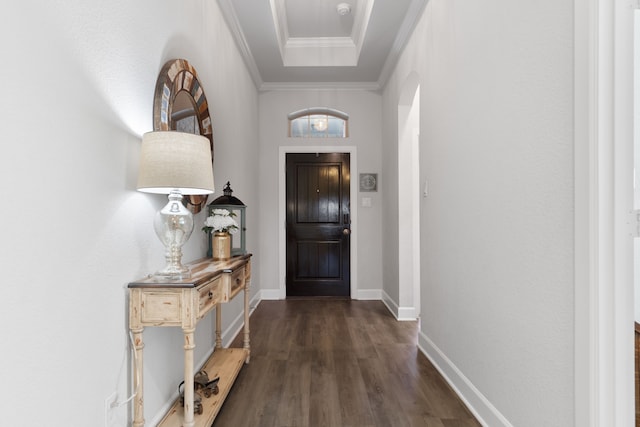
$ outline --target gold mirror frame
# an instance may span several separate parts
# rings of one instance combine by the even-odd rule
[[[197,119],[199,134],[209,139],[211,148],[212,162],[214,155],[213,130],[207,100],[194,68],[184,59],[174,59],[165,63],[158,76],[155,89],[153,115],[153,131],[177,130],[175,113],[183,114],[183,111],[173,111],[176,98],[180,93],[188,95],[194,108],[194,114]],[[187,195],[183,199],[187,208],[194,214],[200,212],[207,202],[208,195]]]

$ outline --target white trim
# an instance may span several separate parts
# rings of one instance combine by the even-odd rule
[[[280,91],[285,90],[356,90],[377,92],[381,90],[381,88],[377,82],[265,82],[258,86],[258,90],[261,92],[276,90]]]
[[[380,298],[392,315],[399,321],[418,321],[418,316],[415,307],[399,307],[393,299],[383,290],[381,292],[381,298]]]
[[[409,7],[397,34],[393,44],[383,66],[378,79],[378,86],[382,88],[385,86],[389,77],[397,65],[398,59],[412,34],[429,1],[430,0],[411,0]]]
[[[326,115],[336,117],[348,122],[349,118],[349,114],[333,108],[325,107],[311,107],[309,108],[305,108],[288,114],[287,117],[288,120],[294,120],[303,117],[311,115]]]
[[[382,290],[378,299],[382,300],[382,303],[387,306],[387,310],[400,322],[414,322],[418,320],[418,315],[416,311],[415,307],[399,307],[393,299],[383,290]]]
[[[358,61],[373,7],[374,0],[362,0],[359,5],[354,11],[352,32],[350,36],[340,37],[291,37],[288,27],[287,8],[284,0],[270,0],[272,16],[278,45],[284,67],[293,66],[356,66]]]
[[[240,25],[231,0],[217,0],[221,11],[237,45],[241,55],[255,84],[256,88],[260,88],[263,84],[261,76],[253,55]]]
[[[382,298],[382,290],[380,289],[358,289],[357,294],[355,299],[360,300],[381,300]]]
[[[261,300],[281,300],[286,298],[286,294],[283,293],[281,289],[263,289],[261,290],[260,291],[260,296]]]
[[[418,334],[418,347],[421,351],[431,362],[434,366],[477,419],[484,426],[501,427],[514,427],[491,403],[455,365],[446,356],[421,330]]]
[[[614,2],[615,6],[613,27],[614,31],[614,91],[613,154],[614,242],[613,267],[615,280],[613,293],[615,298],[613,313],[614,321],[612,338],[615,346],[614,364],[615,392],[614,404],[615,422],[617,426],[629,426],[635,424],[634,358],[634,302],[633,275],[633,239],[628,227],[629,214],[633,209],[633,102],[634,84],[633,80],[634,64],[633,42],[634,34],[634,11],[631,0]]]
[[[321,89],[338,89],[347,90],[351,89],[375,91],[381,91],[397,64],[398,59],[411,36],[429,0],[411,0],[410,4],[388,55],[383,65],[377,81],[371,82],[264,82],[237,17],[232,0],[218,0],[219,7],[238,47],[240,53],[247,66],[256,87],[259,91],[280,90]],[[282,41],[287,39],[288,35],[278,30],[279,24],[274,21],[276,36],[281,56],[283,56],[283,45]],[[358,26],[354,24],[354,31],[359,31]],[[356,33],[351,37],[358,38]]]
[[[397,234],[399,243],[398,254],[398,320],[416,320],[420,313],[421,299],[421,226],[420,222],[422,203],[422,199],[419,195],[421,186],[420,157],[420,78],[418,72],[412,71],[405,78],[398,98],[397,113],[398,190],[398,217],[402,218],[404,212],[410,212],[410,220],[408,225],[399,221]]]
[[[381,299],[382,301],[393,316],[397,319],[399,318],[399,308],[396,302],[383,290],[382,290],[381,294]]]
[[[400,321],[416,321],[418,317],[416,312],[416,308],[414,307],[399,307],[398,310],[397,320]]]
[[[286,153],[346,153],[350,154],[350,177],[358,177],[357,156],[357,147],[353,146],[279,146],[279,200],[278,204],[279,236],[279,287],[280,295],[286,295],[286,177]],[[355,299],[359,295],[358,290],[358,256],[357,252],[358,240],[358,204],[353,202],[357,200],[357,179],[351,179],[350,182],[350,212],[351,222],[350,265],[351,297]]]
[[[297,37],[293,38],[289,37],[284,45],[284,49],[295,48],[305,49],[320,48],[350,48],[355,49],[356,45],[351,37]],[[317,66],[317,64],[311,63],[305,63],[301,64],[294,64],[300,66]],[[285,66],[290,66],[290,64],[285,63]]]
[[[628,63],[633,60],[629,47],[632,30],[628,14],[634,12],[630,1],[590,0],[575,3],[575,100],[574,146],[575,158],[575,390],[575,427],[623,427],[633,424],[633,283],[631,275],[632,263],[629,259],[631,243],[625,229],[626,208],[632,199],[632,191],[628,191],[632,181],[628,163],[630,158],[629,117],[629,97],[633,92]]]

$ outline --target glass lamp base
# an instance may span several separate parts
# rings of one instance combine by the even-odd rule
[[[181,265],[177,266],[169,266],[169,265],[161,270],[155,272],[153,276],[161,279],[170,280],[176,280],[187,279],[191,278],[191,272],[189,268]]]
[[[174,280],[183,279],[187,279],[191,277],[190,269],[181,263],[182,256],[182,252],[181,248],[189,238],[194,228],[193,217],[190,211],[185,208],[182,203],[182,196],[178,190],[172,190],[168,197],[169,201],[166,206],[157,213],[154,222],[154,228],[158,237],[165,246],[166,250],[165,254],[166,266],[154,274],[155,277]]]

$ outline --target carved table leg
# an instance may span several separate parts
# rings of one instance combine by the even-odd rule
[[[195,328],[191,328],[187,329],[183,329],[184,333],[184,416],[184,427],[192,427],[195,425],[194,416],[194,350],[195,346],[194,337]]]
[[[217,304],[216,307],[216,328],[215,335],[216,333],[215,344],[215,348],[218,349],[222,348],[221,329],[222,322],[221,317],[221,304]]]
[[[143,328],[132,329],[134,349],[134,357],[133,388],[136,393],[134,400],[134,414],[133,427],[143,427],[145,423],[144,416],[143,384],[143,352],[144,344],[142,336]]]
[[[245,360],[245,364],[249,364],[250,360],[250,330],[249,321],[250,313],[249,300],[250,280],[248,277],[245,281],[244,296],[244,337],[243,348],[247,350],[247,356]]]

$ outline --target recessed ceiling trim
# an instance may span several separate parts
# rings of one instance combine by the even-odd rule
[[[349,19],[351,28],[342,32],[341,37],[352,38],[354,46],[357,32],[364,36],[362,55],[366,54],[367,67],[363,66],[364,56],[355,67],[333,67],[283,67],[282,58],[283,51],[277,52],[287,43],[281,44],[280,40],[289,40],[287,29],[276,23],[272,8],[282,8],[286,20],[291,19],[284,10],[291,1],[306,1],[301,0],[222,0],[217,0],[218,4],[258,91],[311,89],[324,90],[364,90],[378,92],[386,85],[389,76],[393,71],[406,43],[429,0],[377,0],[367,21],[368,28],[356,29],[355,15],[364,11],[373,4],[368,0],[347,0],[352,6],[352,13]],[[384,34],[380,32],[381,16],[393,16],[396,21]],[[391,49],[387,48],[386,56],[376,56],[380,51],[376,45],[379,40],[392,44]],[[400,24],[397,20],[397,11],[401,11]],[[375,76],[369,71],[378,67]],[[302,37],[305,33],[300,31],[297,37]],[[343,20],[337,13],[334,8],[334,14]],[[384,29],[385,18],[381,18]],[[399,32],[395,30],[398,26],[401,25]],[[297,45],[294,40],[290,46]],[[295,11],[299,13],[299,6]],[[387,36],[396,33],[391,37]]]
[[[343,48],[347,47],[354,48],[356,47],[351,37],[313,37],[305,38],[299,37],[297,38],[289,38],[286,43],[285,48]]]
[[[352,90],[378,92],[382,89],[377,82],[264,82],[259,88],[260,93],[275,90],[317,90],[321,91],[326,90]]]
[[[270,0],[271,9],[278,44],[283,64],[286,67],[357,66],[361,50],[375,0],[358,0],[355,8],[353,29],[352,27],[351,37],[299,37],[293,38],[289,36],[288,24],[285,0]]]
[[[372,12],[375,0],[359,0],[354,17],[354,23],[352,33],[352,38],[354,43],[357,47],[357,57],[359,58],[361,49],[364,42],[365,36]]]
[[[319,37],[317,38],[290,38],[287,42],[284,51],[283,63],[285,67],[306,66],[357,66],[357,48],[350,37]]]
[[[289,36],[287,25],[287,17],[285,4],[284,0],[270,0],[271,11],[277,40],[281,56],[284,62],[285,52],[285,46]]]

